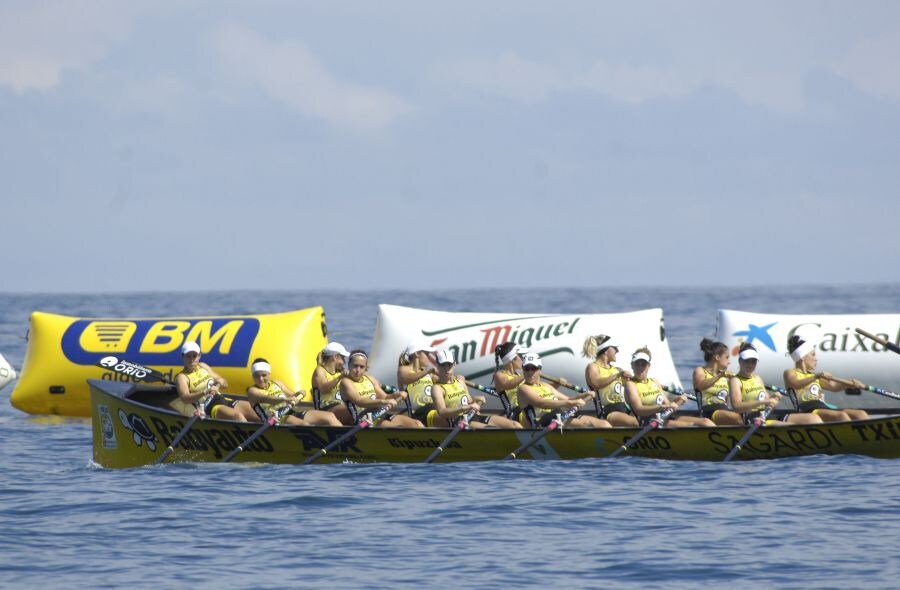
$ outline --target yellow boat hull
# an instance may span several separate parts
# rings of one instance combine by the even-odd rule
[[[94,462],[106,468],[126,468],[153,464],[185,425],[188,419],[164,407],[175,395],[171,388],[90,379]],[[756,431],[735,459],[770,459],[818,454],[856,454],[884,458],[900,458],[900,415],[846,423],[762,428]],[[317,462],[423,462],[449,433],[449,429],[392,429],[370,428],[361,430]],[[746,427],[663,429],[651,431],[623,455],[662,459],[721,461],[746,432]],[[298,464],[347,432],[348,427],[278,427],[270,428],[233,460],[239,462]],[[606,458],[639,431],[631,428],[607,429],[567,429],[551,433],[518,457],[525,460]],[[207,419],[197,422],[166,462],[218,462],[262,425]],[[486,429],[461,431],[438,458],[439,462],[501,460],[541,431]]]

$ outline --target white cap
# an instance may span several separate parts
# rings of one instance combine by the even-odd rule
[[[636,352],[632,357],[631,362],[633,363],[639,360],[643,360],[649,363],[651,362],[650,356],[646,352],[640,351],[642,352]]]
[[[340,343],[336,342],[329,342],[323,350],[323,356],[332,356],[339,355],[343,357],[349,357],[350,353]]]
[[[516,346],[514,350],[517,355],[525,355],[529,353],[530,352],[528,348],[523,346],[520,344]]]
[[[268,362],[262,361],[251,364],[251,373],[254,374],[261,372],[271,373],[271,366]]]
[[[597,348],[598,352],[605,350],[606,348],[613,347],[619,350],[620,348],[619,344],[611,337],[602,343]]]
[[[760,359],[757,351],[751,348],[747,348],[739,353],[739,359],[741,360],[756,359]]]
[[[405,354],[409,356],[421,351],[428,352],[434,352],[435,348],[429,345],[424,341],[414,341],[409,344],[405,350]]]
[[[523,355],[523,366],[529,366],[542,367],[542,361],[540,357],[537,353],[530,352]]]
[[[454,354],[450,349],[443,348],[436,351],[436,358],[438,365],[450,362],[455,364],[456,360]]]
[[[192,352],[200,354],[201,352],[199,345],[193,341],[188,341],[183,344],[181,350],[181,354],[185,355]]]

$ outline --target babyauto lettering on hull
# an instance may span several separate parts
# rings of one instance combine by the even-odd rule
[[[144,320],[76,320],[65,332],[61,341],[62,350],[66,358],[76,364],[91,365],[97,362],[98,355],[114,353],[140,364],[169,366],[181,364],[180,347],[187,341],[195,341],[200,345],[204,362],[217,367],[243,367],[247,365],[253,343],[259,331],[259,320],[251,317]]]

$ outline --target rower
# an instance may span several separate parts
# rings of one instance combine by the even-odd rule
[[[437,373],[432,357],[435,349],[422,341],[416,341],[410,343],[400,356],[398,362],[397,379],[398,387],[407,392],[410,405],[411,416],[424,424],[427,419],[428,412],[434,408],[431,394],[434,377]]]
[[[437,349],[435,357],[437,364],[437,376],[431,390],[434,407],[427,415],[427,427],[455,427],[459,419],[468,412],[473,411],[474,415],[469,421],[469,425],[474,428],[494,427],[516,429],[522,426],[516,422],[503,416],[481,414],[480,410],[486,401],[483,396],[474,396],[469,393],[464,377],[453,374],[456,363],[455,354],[450,349]]]
[[[254,385],[247,388],[247,396],[250,404],[259,404],[268,417],[281,416],[278,424],[297,425],[310,425],[341,426],[341,423],[333,413],[312,408],[302,409],[296,406],[304,399],[306,391],[301,390],[295,393],[280,381],[271,379],[271,366],[265,358],[257,358],[252,362],[251,369]],[[294,407],[287,413],[282,410],[289,404]]]
[[[524,376],[521,371],[523,354],[528,351],[514,342],[506,342],[496,346],[494,350],[496,370],[493,375],[492,382],[501,398],[507,418],[516,420],[521,410],[518,400],[518,388],[524,381]]]
[[[599,408],[599,416],[607,420],[612,426],[629,427],[638,427],[638,421],[625,401],[625,380],[632,378],[632,373],[612,365],[620,348],[610,336],[603,334],[588,336],[583,345],[582,355],[587,358],[594,359],[585,369],[585,378],[588,389],[597,392]]]
[[[377,379],[367,373],[368,365],[368,356],[363,350],[357,349],[350,352],[348,359],[348,374],[341,379],[340,386],[341,399],[349,411],[352,420],[341,422],[346,425],[356,425],[365,417],[359,410],[373,410],[386,406],[393,408],[402,399],[406,398],[407,393],[403,391],[391,394],[386,393]],[[405,427],[410,428],[424,428],[423,424],[418,420],[402,414],[387,414],[377,426],[389,428]]]
[[[759,357],[758,352],[752,344],[745,342],[740,347],[738,356],[739,362],[739,372],[729,378],[729,391],[731,408],[742,415],[744,424],[752,425],[766,406],[774,408],[782,396],[777,393],[772,394],[768,392],[765,384],[761,377],[755,373]],[[790,413],[783,422],[769,417],[764,424],[771,426],[781,426],[789,424],[822,424],[822,419],[814,413]]]
[[[661,385],[655,379],[648,376],[651,363],[651,354],[648,348],[642,347],[634,352],[631,362],[634,377],[626,382],[626,400],[642,426],[649,423],[665,410],[671,409],[676,410],[687,401],[687,395],[680,395],[671,402],[664,392]],[[673,416],[667,420],[665,425],[674,427],[715,426],[713,422],[707,418],[687,416]]]
[[[824,390],[839,392],[847,387],[838,382],[843,381],[856,388],[865,388],[864,384],[856,379],[845,380],[835,377],[827,372],[815,372],[817,365],[815,345],[795,334],[788,341],[788,351],[795,364],[793,368],[785,370],[783,375],[785,386],[792,398],[798,412],[817,414],[824,422],[831,422],[868,419],[868,414],[862,409],[839,409],[825,402]]]
[[[317,364],[312,377],[312,384],[314,407],[334,414],[341,423],[351,423],[353,418],[341,398],[340,389],[340,382],[346,374],[345,368],[346,360],[350,353],[339,342],[329,342],[318,355]]]
[[[700,416],[711,420],[717,425],[742,425],[743,421],[741,414],[728,408],[729,390],[729,379],[732,375],[727,370],[730,360],[728,346],[721,342],[714,341],[708,338],[703,338],[700,343],[700,348],[706,365],[695,367],[692,376],[693,387],[698,399],[698,403],[700,407]]]
[[[247,401],[229,401],[220,392],[220,388],[228,388],[228,382],[205,363],[200,361],[201,353],[199,345],[192,340],[184,343],[181,350],[184,369],[175,376],[175,386],[180,400],[185,406],[184,415],[190,415],[195,410],[189,406],[196,407],[212,418],[245,422],[260,422],[259,418]],[[197,407],[202,399],[206,399],[202,408]]]
[[[529,352],[524,357],[522,361],[525,378],[523,383],[519,387],[519,402],[524,408],[520,416],[520,421],[527,421],[533,412],[533,424],[527,424],[531,427],[546,427],[562,413],[573,408],[582,408],[592,393],[587,393],[577,397],[569,397],[561,393],[553,386],[541,381],[542,360],[537,353]],[[578,412],[565,422],[564,426],[579,428],[611,428],[612,426],[607,420],[589,415],[582,415]]]

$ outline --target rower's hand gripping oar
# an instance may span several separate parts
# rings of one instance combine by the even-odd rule
[[[476,414],[476,410],[471,409],[460,417],[453,429],[438,446],[428,457],[425,461],[425,463],[431,463],[439,456],[451,441],[463,430],[469,428],[469,423],[472,418]]]
[[[867,391],[893,399],[900,400],[900,394],[872,386],[863,384],[859,389]],[[849,387],[850,388],[856,388],[856,384],[851,381],[832,376],[829,380]]]
[[[271,427],[279,423],[281,419],[293,410],[294,404],[287,404],[279,409],[264,421],[264,424],[236,447],[227,455],[223,458],[222,463],[230,462],[236,456],[248,447],[254,441],[267,431]]]
[[[561,379],[542,374],[541,378],[562,387],[567,388],[583,395],[577,397],[586,399],[589,398],[593,400],[596,414],[598,417],[602,417],[602,409],[598,394],[581,386],[562,381]]]
[[[209,393],[197,401],[195,412],[182,429],[167,447],[162,454],[153,464],[162,464],[174,450],[195,424],[206,417],[205,406],[212,397],[214,393]]]
[[[897,345],[877,335],[871,333],[867,331],[860,328],[856,328],[855,331],[860,334],[870,339],[883,346],[888,350],[900,354],[900,346]]]
[[[739,441],[724,458],[723,461],[726,462],[730,460],[740,451],[757,429],[764,425],[768,417],[774,409],[774,405],[768,405],[754,421],[754,423]]]
[[[514,459],[519,455],[534,445],[545,437],[551,432],[561,427],[565,422],[574,417],[578,410],[578,407],[573,407],[559,415],[546,427],[527,443],[524,444],[506,456],[505,459]]]
[[[468,387],[487,394],[498,398],[503,406],[504,414],[507,418],[516,419],[513,415],[511,403],[507,394],[503,391],[498,391],[494,388],[481,385],[467,379],[465,383]]]
[[[368,428],[387,413],[391,406],[384,405],[373,413],[370,421],[363,419],[356,425],[347,432],[302,462],[303,465],[311,464],[323,456],[343,442],[348,439],[362,429]]]

